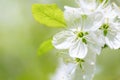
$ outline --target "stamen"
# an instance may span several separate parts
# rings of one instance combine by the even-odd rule
[[[108,24],[104,24],[98,29],[103,30],[104,37],[105,35],[106,37],[108,33],[109,25]]]
[[[103,29],[108,29],[109,27],[109,25],[108,24],[104,24],[103,27]]]
[[[87,44],[87,40],[84,38],[82,38],[82,42],[86,44]]]
[[[83,69],[82,64],[84,62],[85,62],[83,59],[77,58],[74,60],[79,63],[81,69]]]
[[[85,62],[83,59],[77,58],[74,60],[77,62]]]
[[[78,37],[82,38],[84,35],[84,33],[83,32],[79,32],[78,35]]]
[[[81,29],[82,31],[85,25],[85,20],[87,19],[87,15],[84,14],[80,16],[83,17],[81,19],[82,23],[81,21],[82,27],[81,25]]]
[[[88,35],[90,33],[86,32],[79,32],[77,35],[78,38],[81,38],[83,43],[87,44],[87,41],[84,36]]]
[[[108,30],[104,30],[103,32],[104,36],[107,36]]]

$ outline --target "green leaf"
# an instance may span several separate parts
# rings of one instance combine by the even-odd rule
[[[56,4],[33,4],[32,7],[32,13],[35,19],[40,23],[46,25],[50,27],[66,27],[66,23],[64,19],[64,15],[61,9],[60,10]]]
[[[52,40],[50,39],[49,39],[45,41],[40,45],[38,52],[39,56],[40,55],[44,54],[48,52],[54,48],[52,44]]]

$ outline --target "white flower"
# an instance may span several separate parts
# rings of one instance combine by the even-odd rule
[[[119,28],[120,24],[120,9],[114,2],[113,4],[113,12],[115,13],[115,17],[113,19],[113,23],[117,24],[116,25],[115,27],[119,30],[120,33],[120,26]]]
[[[101,12],[102,10],[105,6],[106,3],[107,5],[108,0],[103,0],[102,3],[97,3],[100,1],[94,0],[76,0],[76,2],[80,7],[82,11],[86,14],[89,14],[93,12]]]
[[[116,4],[112,4],[114,5],[109,5],[103,10],[104,12],[104,20],[103,24],[100,28],[99,34],[103,34],[102,39],[103,37],[103,39],[106,44],[107,45],[112,49],[116,49],[120,48],[120,10],[117,6]]]
[[[86,54],[87,56],[88,48],[89,48],[93,51],[94,51],[99,54],[100,54],[101,48],[101,46],[103,46],[102,42],[100,41],[102,40],[99,40],[98,36],[95,35],[94,32],[95,31],[99,28],[102,22],[103,16],[100,12],[97,12],[92,14],[86,15],[82,14],[80,9],[79,8],[75,8],[65,7],[66,11],[65,9],[65,18],[69,28],[66,30],[62,31],[58,33],[53,37],[53,41],[52,42],[56,49],[65,49],[69,50],[69,53],[71,57],[80,58],[85,58]]]
[[[78,58],[72,58],[65,52],[64,52],[61,54],[63,58],[63,60],[60,59],[59,62],[60,60],[59,67],[57,69],[56,73],[52,76],[51,80],[92,80],[92,79],[94,76],[95,70],[96,58],[96,54],[92,53],[94,52],[89,52],[89,56],[88,54],[85,59],[80,61],[80,59]],[[82,69],[81,67],[82,65]]]

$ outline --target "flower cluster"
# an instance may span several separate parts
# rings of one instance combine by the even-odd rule
[[[52,42],[55,48],[62,51],[65,50],[65,52],[67,55],[64,60],[70,58],[70,62],[67,63],[76,63],[69,66],[68,64],[67,68],[72,72],[75,72],[76,67],[77,69],[78,63],[82,70],[82,66],[81,64],[85,61],[86,62],[84,66],[86,67],[86,65],[90,67],[92,64],[92,69],[95,62],[95,60],[91,61],[95,54],[92,53],[95,53],[100,54],[102,49],[106,46],[112,49],[119,49],[120,47],[120,8],[114,3],[109,3],[108,0],[102,0],[102,2],[94,0],[76,0],[76,1],[79,6],[80,7],[76,8],[65,6],[64,16],[67,24],[68,28],[56,34],[53,38]],[[81,80],[79,79],[75,79],[77,77],[74,77],[74,79],[65,79],[66,80]],[[74,69],[71,70],[72,65],[74,65]],[[89,76],[86,80],[90,80]],[[84,75],[88,75],[86,72]],[[64,80],[64,79],[60,79],[60,80]],[[88,69],[88,68],[89,67],[85,68]],[[85,76],[82,77],[85,78]],[[91,56],[93,57],[88,57]]]
[[[53,37],[53,41],[52,42],[55,48],[61,50],[68,50],[70,56],[74,58],[77,58],[84,59],[89,51],[89,50],[94,52],[98,54],[102,53],[101,52],[101,50],[106,44],[109,48],[113,49],[117,49],[120,48],[120,10],[118,6],[114,3],[110,4],[108,4],[105,2],[109,0],[103,0],[103,2],[99,4],[96,1],[88,2],[92,0],[78,0],[77,0],[77,4],[78,3],[80,7],[78,8],[76,8],[65,6],[65,9],[64,14],[66,22],[67,22],[68,28],[58,33]]]

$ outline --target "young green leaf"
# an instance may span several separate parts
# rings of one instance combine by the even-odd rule
[[[61,9],[60,10],[56,4],[33,4],[32,7],[32,13],[35,19],[40,23],[46,25],[50,27],[66,27],[66,23],[64,19],[64,15]]]
[[[52,44],[52,40],[50,39],[49,39],[45,41],[40,45],[38,52],[39,55],[45,54],[46,53],[54,48]]]

